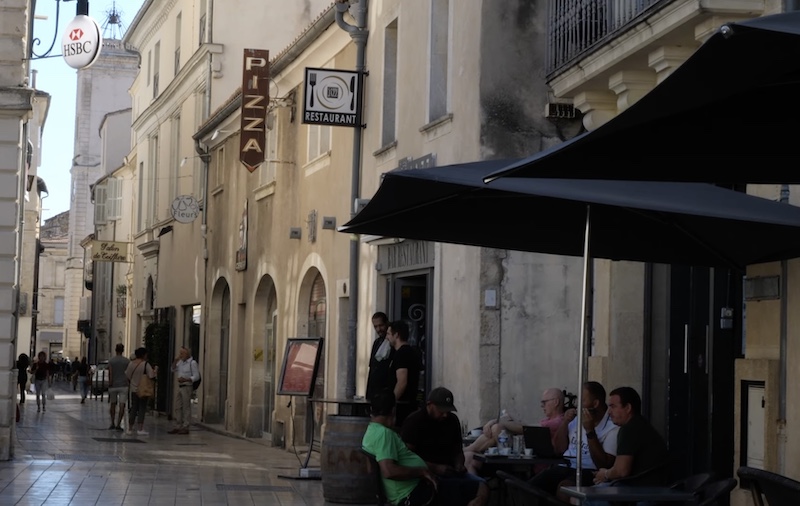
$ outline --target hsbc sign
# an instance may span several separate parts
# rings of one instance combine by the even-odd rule
[[[93,18],[85,15],[78,15],[68,24],[62,38],[62,46],[63,56],[67,64],[71,67],[77,69],[85,68],[93,64],[96,60],[100,53],[100,48],[102,44],[102,38],[99,25]]]

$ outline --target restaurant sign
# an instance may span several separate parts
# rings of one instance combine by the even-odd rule
[[[109,241],[93,240],[91,246],[91,257],[92,261],[121,262],[128,262],[128,243],[124,242],[115,242]]]
[[[269,50],[245,49],[243,61],[242,100],[241,110],[240,137],[240,160],[251,174],[265,159],[266,125],[267,107],[269,103]]]
[[[310,124],[356,127],[361,125],[361,107],[359,90],[362,83],[358,72],[318,68],[305,68],[305,87],[303,123]]]

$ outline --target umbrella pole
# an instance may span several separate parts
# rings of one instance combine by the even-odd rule
[[[582,425],[583,412],[582,405],[583,390],[582,386],[584,382],[584,371],[586,364],[586,322],[588,290],[589,262],[591,261],[589,248],[590,240],[591,210],[591,206],[587,204],[586,211],[583,264],[583,279],[581,309],[579,349],[577,404],[576,409],[577,415],[576,438],[576,485],[581,486],[582,454],[582,439],[583,434]]]

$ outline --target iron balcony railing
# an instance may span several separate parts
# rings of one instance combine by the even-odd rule
[[[548,77],[552,77],[563,69],[634,24],[638,18],[672,0],[548,0],[548,24],[547,71]]]

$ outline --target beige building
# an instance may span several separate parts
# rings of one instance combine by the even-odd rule
[[[126,32],[125,43],[140,54],[141,68],[130,90],[132,101],[132,148],[125,166],[132,175],[131,256],[132,264],[128,282],[128,333],[138,346],[148,334],[168,336],[170,345],[156,354],[163,365],[167,365],[180,344],[189,346],[201,365],[216,363],[228,354],[217,348],[209,348],[200,339],[200,329],[208,316],[203,310],[207,291],[206,260],[209,254],[206,219],[199,211],[207,196],[205,155],[202,146],[196,145],[191,136],[208,116],[208,112],[228,100],[240,84],[243,48],[284,47],[322,8],[327,2],[243,2],[235,10],[207,0],[185,0],[174,2],[147,0]],[[196,219],[183,222],[175,220],[171,209],[178,196],[181,206],[188,204]],[[200,401],[225,407],[228,400],[215,393],[200,396]],[[218,371],[215,364],[203,374],[220,375],[222,384],[227,384],[228,365]],[[167,366],[163,367],[160,388],[172,388]],[[159,410],[169,411],[171,406],[169,395],[160,395]],[[217,380],[206,378],[202,389],[213,388]],[[222,418],[209,415],[208,420],[222,422]]]
[[[41,251],[38,262],[38,295],[36,321],[37,342],[35,347],[36,351],[52,349],[56,351],[63,350],[63,340],[65,333],[65,273],[68,248],[69,210],[45,220],[41,227],[40,234]],[[73,360],[74,356],[69,357],[64,352],[63,357]]]

